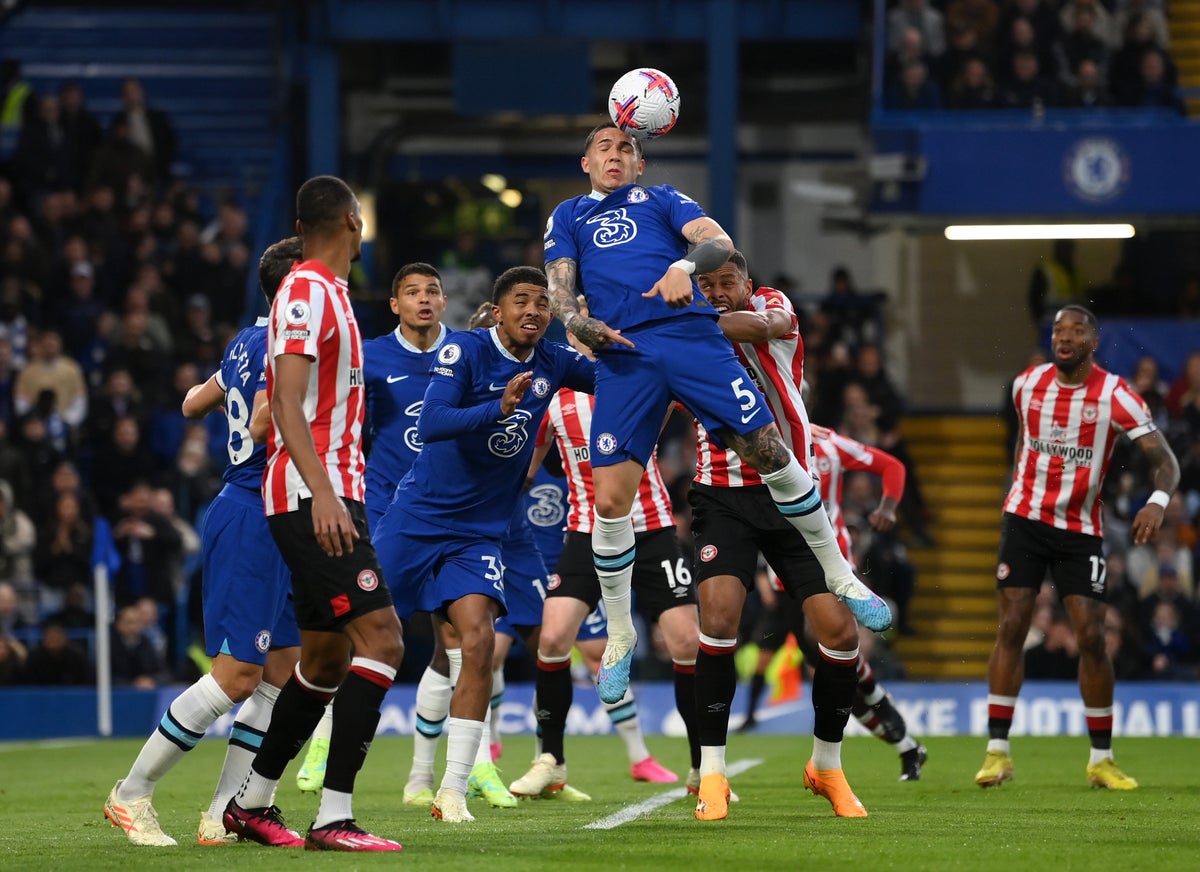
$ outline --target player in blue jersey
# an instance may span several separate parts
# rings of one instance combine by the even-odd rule
[[[417,422],[428,381],[431,361],[449,332],[441,320],[447,306],[440,274],[431,264],[418,262],[403,265],[392,279],[389,305],[398,322],[392,331],[363,343],[364,373],[367,401],[366,429],[370,442],[365,479],[365,505],[369,528],[375,530],[399,482],[409,470],[422,445],[417,433]],[[332,728],[332,705],[314,730],[307,754],[297,776],[297,786],[308,793],[322,790]],[[418,694],[418,712],[429,693],[449,699],[450,688],[445,652],[439,644],[435,651],[432,676],[423,677]]]
[[[468,777],[481,740],[491,690],[495,619],[505,611],[501,540],[520,494],[532,454],[536,429],[553,394],[563,385],[590,391],[594,385],[594,366],[589,360],[559,344],[540,342],[551,319],[544,273],[533,267],[515,267],[500,275],[493,288],[495,328],[451,335],[438,352],[418,425],[423,448],[380,523],[378,538],[383,569],[402,617],[421,609],[439,614],[450,622],[461,643],[462,667],[451,699],[446,773],[432,806],[434,817],[453,822],[473,820],[465,801]]]
[[[238,333],[226,349],[219,370],[205,382],[190,389],[183,403],[183,415],[199,419],[222,406],[228,423],[228,464],[223,474],[224,486],[207,511],[202,530],[204,622],[207,654],[214,658],[211,671],[174,699],[124,779],[116,783],[105,804],[105,814],[135,845],[169,846],[177,843],[160,829],[151,801],[156,783],[195,746],[211,724],[238,703],[246,700],[233,725],[226,760],[209,810],[201,815],[197,838],[200,844],[219,844],[237,840],[225,832],[221,817],[226,804],[236,791],[269,725],[273,704],[299,657],[299,634],[292,605],[288,572],[269,535],[260,487],[266,458],[263,444],[271,412],[265,398],[266,318]],[[260,283],[269,303],[302,250],[299,238],[292,237],[268,247],[259,264]]]
[[[698,291],[692,275],[714,271],[727,260],[734,247],[728,235],[695,201],[671,187],[637,184],[645,165],[638,141],[609,123],[596,127],[587,138],[581,166],[591,181],[591,193],[560,202],[547,221],[544,244],[551,306],[568,331],[598,353],[592,452],[596,503],[592,548],[609,620],[609,639],[599,676],[600,698],[615,703],[627,689],[636,635],[630,615],[630,587],[636,549],[630,513],[637,489],[672,399],[684,404],[706,427],[759,472],[780,511],[801,532],[819,560],[830,590],[843,598],[860,620],[871,629],[884,630],[892,619],[887,605],[858,579],[843,556],[812,479],[785,443],[763,398],[718,327],[715,310]],[[582,288],[591,314],[583,315],[575,294]]]

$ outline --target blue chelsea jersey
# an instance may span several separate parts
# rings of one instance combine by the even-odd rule
[[[569,508],[566,478],[561,475],[556,477],[542,465],[536,472],[531,487],[524,492],[519,511],[533,533],[534,542],[548,569],[553,571],[564,545],[565,523]]]
[[[449,331],[441,324],[438,338],[429,350],[423,352],[403,338],[399,328],[364,343],[364,376],[367,400],[367,430],[372,440],[366,466],[365,501],[369,512],[382,514],[390,501],[397,485],[410,469],[422,446],[416,426],[430,375],[430,366]]]
[[[223,481],[260,492],[266,461],[266,444],[257,445],[252,441],[249,428],[256,392],[266,389],[266,318],[258,318],[254,326],[245,328],[238,333],[226,348],[217,375],[218,384],[225,393],[224,409],[228,430],[226,445],[229,462],[223,473]]]
[[[670,186],[649,186],[631,183],[604,197],[597,192],[560,202],[547,222],[544,242],[546,263],[565,257],[577,261],[579,286],[586,298],[591,315],[615,329],[627,329],[646,322],[697,312],[717,316],[693,282],[693,303],[688,307],[674,310],[659,297],[647,299],[642,297],[665,273],[672,263],[686,255],[689,246],[681,231],[687,223],[706,214],[697,203]]]
[[[505,350],[494,328],[450,333],[436,357],[418,428],[425,445],[396,492],[396,501],[410,515],[439,528],[501,539],[517,504],[533,452],[539,425],[554,394],[564,385],[590,393],[594,390],[594,363],[566,346],[545,341],[537,343],[531,357],[523,362]],[[513,414],[502,417],[499,400],[510,379],[522,372],[533,372],[532,382]]]

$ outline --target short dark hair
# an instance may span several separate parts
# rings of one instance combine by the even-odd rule
[[[543,288],[548,288],[548,280],[546,274],[539,268],[528,266],[517,266],[509,269],[502,273],[494,282],[492,297],[492,304],[498,304],[509,293],[516,284],[523,283],[533,284]]]
[[[355,197],[348,185],[342,179],[332,176],[324,175],[309,179],[299,189],[296,196],[296,209],[297,217],[304,231],[327,229],[336,224],[352,207]]]
[[[734,249],[728,258],[728,262],[733,264],[739,270],[742,275],[749,277],[749,272],[748,263],[744,255],[739,250]]]
[[[259,262],[259,274],[260,286],[269,304],[273,302],[278,289],[296,261],[304,259],[302,241],[299,237],[293,236],[274,243],[265,250]]]
[[[391,296],[395,297],[400,285],[405,278],[411,275],[423,275],[435,278],[442,285],[442,278],[437,269],[430,264],[423,262],[414,262],[402,266],[394,276],[391,287]]]
[[[1082,305],[1073,303],[1070,303],[1060,307],[1059,312],[1068,311],[1074,312],[1080,315],[1093,330],[1099,332],[1098,320],[1095,314],[1089,309]]]
[[[614,122],[608,121],[598,125],[590,131],[585,140],[585,145],[584,152],[585,154],[592,144],[596,136],[602,131],[608,129],[620,129]],[[640,140],[630,135],[636,155],[640,161],[644,156]]]

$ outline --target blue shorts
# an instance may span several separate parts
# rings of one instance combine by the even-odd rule
[[[453,532],[427,523],[403,510],[395,501],[382,516],[377,533],[371,533],[383,575],[389,586],[396,609],[401,617],[407,619],[420,610],[445,616],[447,605],[470,594],[483,594],[498,601],[501,616],[507,612],[500,545],[498,541],[480,536]]]
[[[766,401],[713,318],[701,315],[687,315],[636,326],[622,333],[637,347],[612,346],[598,355],[595,395],[596,399],[592,420],[590,461],[593,467],[613,465],[632,459],[645,466],[651,457],[672,399],[682,404],[716,437],[723,429],[744,435],[774,421]]]
[[[545,593],[549,573],[526,525],[526,535],[506,540],[503,544],[505,598],[508,610],[505,620],[512,627],[541,626]]]
[[[598,639],[607,639],[607,617],[604,606],[603,599],[597,605],[594,611],[587,616],[581,625],[577,635],[577,641],[586,641]]]
[[[241,662],[263,665],[270,649],[300,645],[300,638],[293,606],[290,575],[270,534],[260,492],[228,483],[211,503],[205,516],[202,533],[203,575],[203,610],[206,652],[210,657],[222,652]]]

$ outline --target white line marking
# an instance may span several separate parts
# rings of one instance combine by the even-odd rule
[[[687,792],[686,786],[670,790],[624,808],[618,812],[595,822],[585,825],[583,829],[609,830],[634,820],[659,808],[686,796]],[[727,777],[731,778],[763,763],[764,759],[747,759],[734,762],[727,767]]]

